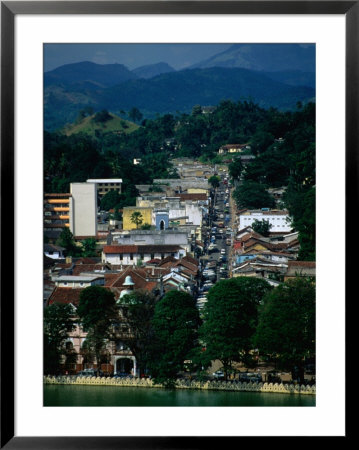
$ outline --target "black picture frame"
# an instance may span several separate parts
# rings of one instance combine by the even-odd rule
[[[152,437],[35,437],[15,436],[14,371],[14,287],[14,223],[11,219],[14,215],[14,27],[15,16],[19,14],[187,14],[327,14],[345,15],[346,25],[346,176],[345,184],[346,194],[345,206],[347,212],[350,204],[357,204],[359,136],[357,129],[359,122],[359,1],[236,1],[150,1],[1,1],[1,218],[6,220],[1,220],[1,438],[0,447],[8,449],[112,449],[200,448],[210,445],[238,445],[237,438],[227,437],[168,437],[164,436]],[[346,220],[346,236],[354,232],[354,221]],[[346,267],[348,264],[348,252],[346,252]],[[346,287],[350,279],[346,274]]]

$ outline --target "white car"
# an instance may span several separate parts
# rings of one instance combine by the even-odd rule
[[[220,253],[223,255],[226,254],[226,250],[223,248],[222,248]]]
[[[224,379],[224,373],[221,371],[219,370],[215,372],[211,375],[215,378],[218,379]]]

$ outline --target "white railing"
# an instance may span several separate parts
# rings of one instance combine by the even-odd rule
[[[216,390],[258,392],[297,394],[303,394],[316,395],[316,385],[285,384],[281,383],[234,382],[218,381],[200,381],[177,379],[175,388],[180,389],[193,389]],[[44,376],[44,384],[80,385],[97,385],[133,387],[147,387],[162,388],[162,385],[154,384],[152,380],[148,378],[125,378],[70,376]]]

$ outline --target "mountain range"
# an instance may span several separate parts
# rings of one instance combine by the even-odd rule
[[[95,111],[105,109],[121,115],[133,107],[139,108],[145,117],[153,117],[158,113],[190,112],[194,105],[217,105],[220,101],[228,99],[234,101],[250,99],[264,108],[274,107],[282,110],[294,108],[298,101],[305,102],[315,100],[315,49],[314,45],[288,44],[279,45],[271,44],[234,44],[225,51],[186,69],[175,71],[171,66],[164,62],[139,67],[131,71],[122,64],[97,64],[90,62],[82,62],[64,65],[44,74],[44,93],[45,129],[50,130],[58,129],[75,120],[79,110],[90,105]]]

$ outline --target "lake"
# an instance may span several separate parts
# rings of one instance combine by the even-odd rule
[[[258,406],[281,407],[315,406],[316,395],[248,392],[215,391],[209,390],[177,389],[171,390],[156,388],[105,386],[65,385],[44,385],[44,406],[78,406],[131,407],[147,406],[151,407],[156,406],[182,406],[186,407],[197,406],[207,407],[212,406],[216,407],[231,406],[244,406],[253,407]]]

